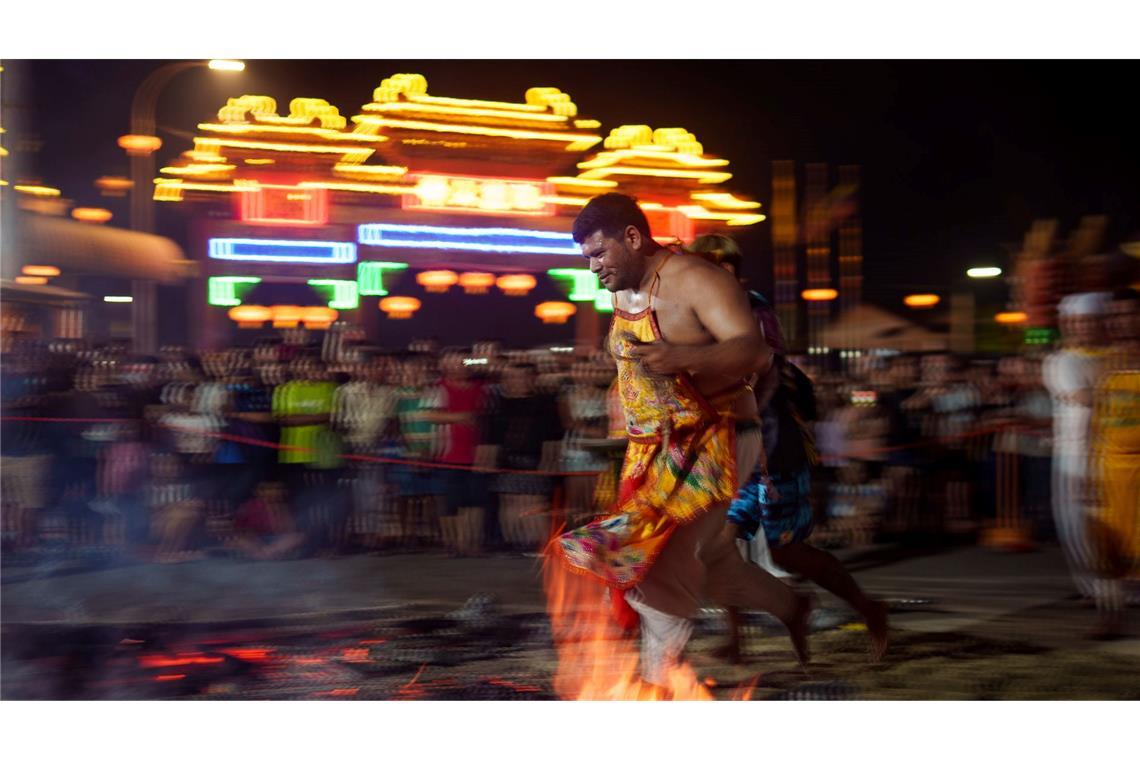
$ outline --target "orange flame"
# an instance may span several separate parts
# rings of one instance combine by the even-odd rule
[[[639,655],[636,637],[627,635],[614,620],[605,599],[602,586],[592,579],[572,572],[557,555],[558,550],[552,541],[546,552],[544,583],[554,642],[559,661],[553,687],[560,698],[574,700],[614,700],[637,701],[684,700],[713,700],[712,695],[698,679],[692,668],[686,664],[673,667],[667,675],[667,685],[663,687],[644,681],[639,674]]]

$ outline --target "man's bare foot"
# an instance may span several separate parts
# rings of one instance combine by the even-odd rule
[[[880,662],[888,649],[889,643],[889,628],[887,612],[888,608],[886,603],[876,601],[871,603],[870,609],[865,619],[871,643],[871,658],[873,662]]]
[[[808,637],[810,633],[810,618],[813,607],[813,600],[811,596],[802,594],[796,594],[797,602],[796,609],[787,625],[792,644],[798,661],[801,666],[806,666],[810,660]]]

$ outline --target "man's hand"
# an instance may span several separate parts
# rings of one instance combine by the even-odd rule
[[[691,347],[679,346],[662,341],[646,343],[630,338],[629,342],[631,347],[630,355],[639,361],[652,373],[662,375],[673,375],[688,371],[688,363],[691,356]]]

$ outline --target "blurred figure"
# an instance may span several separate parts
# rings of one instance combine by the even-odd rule
[[[349,381],[339,386],[334,395],[333,423],[335,428],[341,435],[347,450],[354,455],[376,456],[379,452],[382,437],[394,415],[396,402],[394,388],[388,385],[389,365],[387,357],[375,357],[352,366]],[[374,546],[378,543],[386,512],[392,512],[394,507],[384,480],[384,466],[374,462],[352,461],[346,465],[353,492],[353,513],[354,531],[363,535],[366,544]]]
[[[440,470],[437,476],[445,485],[440,511],[440,522],[445,548],[461,556],[477,556],[483,549],[486,492],[485,477],[473,470],[478,442],[478,417],[485,403],[483,384],[471,377],[464,355],[458,352],[449,352],[440,360],[439,409],[428,414],[428,419],[441,426],[441,446],[440,462],[461,467]]]
[[[1098,621],[1090,636],[1102,640],[1116,638],[1123,633],[1123,614],[1126,598],[1125,579],[1136,570],[1140,561],[1140,307],[1140,297],[1133,289],[1116,293],[1109,305],[1106,325],[1111,347],[1105,361],[1106,374],[1098,389],[1093,424],[1096,446],[1096,461],[1100,499],[1089,524],[1092,537]]]
[[[286,491],[280,483],[265,482],[258,485],[254,497],[242,504],[237,513],[234,524],[237,545],[240,552],[251,559],[268,560],[285,558],[305,543],[306,536],[298,530],[290,512]]]
[[[413,353],[405,356],[399,367],[395,399],[398,428],[396,446],[398,457],[416,462],[434,461],[438,448],[438,431],[430,416],[440,403],[438,387],[432,383],[427,356]],[[434,496],[438,493],[433,471],[416,464],[397,465],[393,473],[398,490],[399,533],[404,543],[410,544],[435,538],[435,524],[437,513]]]
[[[606,439],[608,430],[607,389],[612,379],[612,371],[605,361],[604,355],[577,358],[571,370],[571,384],[560,396],[560,405],[565,433],[561,449],[561,469],[567,472],[603,472],[608,465],[607,459],[595,449],[586,448],[581,441]],[[595,513],[594,494],[598,478],[580,475],[565,478],[567,518],[571,525],[576,525]]]
[[[764,541],[776,566],[809,579],[844,600],[865,619],[872,644],[872,658],[878,661],[886,651],[888,631],[885,606],[869,599],[839,561],[832,555],[807,543],[815,522],[811,498],[811,470],[819,461],[810,425],[818,418],[812,381],[787,358],[781,331],[774,315],[768,331],[775,338],[770,342],[774,355],[773,368],[755,389],[757,404],[761,411],[763,442],[758,464],[730,505],[728,519],[741,539],[748,541],[758,538]],[[740,661],[740,610],[730,606],[728,610],[729,641],[723,652],[732,662]]]
[[[47,500],[48,479],[52,464],[49,431],[44,423],[33,419],[49,416],[47,389],[40,364],[30,354],[21,353],[5,355],[2,371],[3,414],[5,418],[0,429],[0,497],[3,501],[5,533],[12,536],[16,547],[23,549],[31,547],[37,543],[40,513]],[[34,418],[20,420],[15,417]]]
[[[157,453],[150,458],[151,478],[149,503],[151,519],[152,538],[156,545],[155,558],[160,563],[176,563],[198,558],[201,554],[190,550],[190,543],[194,529],[201,524],[203,517],[203,501],[195,495],[194,483],[187,472],[187,466],[177,455],[168,453]]]
[[[272,397],[272,411],[281,428],[281,448],[279,462],[293,502],[293,509],[301,529],[312,541],[316,550],[326,553],[342,546],[352,501],[337,487],[340,473],[340,440],[331,427],[335,386],[326,367],[314,357],[301,354],[290,363],[291,380],[277,387]]]
[[[548,476],[530,475],[525,472],[552,469],[550,448],[562,436],[557,404],[553,396],[538,391],[536,384],[536,367],[528,363],[517,363],[507,367],[503,374],[500,399],[492,422],[490,443],[496,448],[495,462],[498,468],[522,472],[503,472],[495,476],[492,489],[500,497],[499,514],[502,536],[508,545],[530,551],[539,547],[549,534],[549,521],[547,513],[553,489],[552,479]]]
[[[1043,365],[1043,377],[1054,403],[1052,499],[1054,520],[1058,536],[1079,594],[1088,599],[1096,599],[1095,578],[1090,574],[1091,557],[1086,524],[1093,487],[1089,465],[1092,442],[1090,427],[1095,388],[1101,377],[1104,352],[1103,316],[1109,300],[1108,294],[1096,292],[1066,296],[1058,306],[1063,347],[1048,357]]]

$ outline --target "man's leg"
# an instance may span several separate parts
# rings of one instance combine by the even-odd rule
[[[875,661],[879,661],[886,650],[888,642],[887,616],[885,606],[867,597],[854,579],[838,559],[829,553],[802,542],[798,542],[770,548],[773,558],[777,564],[812,581],[845,601],[865,619],[872,642],[872,656]]]

